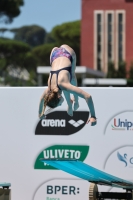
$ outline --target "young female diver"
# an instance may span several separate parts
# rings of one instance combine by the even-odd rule
[[[62,96],[62,91],[63,93],[68,105],[67,111],[68,115],[73,116],[73,110],[75,111],[79,108],[78,97],[84,98],[89,108],[91,115],[91,117],[87,120],[87,124],[90,122],[92,126],[96,125],[96,118],[94,106],[91,95],[81,89],[77,87],[77,81],[75,73],[76,63],[76,55],[74,51],[70,46],[66,45],[62,45],[59,47],[54,47],[51,52],[50,57],[50,63],[52,67],[48,80],[48,88],[46,89],[41,97],[39,108],[39,117],[42,118],[45,116],[44,114],[46,106],[50,107],[52,109],[56,107],[61,105],[63,103],[64,99]],[[73,94],[73,98],[71,100],[70,94]],[[73,109],[72,108],[72,103],[73,105]]]

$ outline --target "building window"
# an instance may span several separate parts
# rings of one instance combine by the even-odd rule
[[[100,70],[102,70],[103,62],[103,57],[102,59],[103,55],[103,13],[102,11],[98,11],[97,13],[97,11],[93,14],[95,14],[95,20],[94,24],[95,30],[94,29],[95,41],[94,53],[95,55],[94,54],[95,59],[94,57],[95,61],[94,61],[95,63],[95,69]]]
[[[105,11],[105,44],[104,59],[104,72],[107,73],[108,69],[108,65],[109,63],[114,61],[114,11],[112,10],[107,10],[109,11]]]
[[[124,14],[120,13],[118,15],[118,58],[119,62],[123,60],[123,15]]]
[[[108,71],[108,66],[109,62],[113,61],[115,65],[115,69],[118,69],[118,66],[119,62],[125,60],[125,10],[109,10],[105,11],[94,11],[94,69],[104,71],[106,74]]]
[[[101,55],[101,41],[102,37],[101,33],[102,35],[101,30],[101,14],[97,14],[97,69],[100,70],[101,70],[101,58],[102,60]]]
[[[112,30],[113,32],[112,21],[112,16],[113,18],[112,14],[108,14],[107,17],[108,15],[107,20],[107,36],[108,40],[107,43],[108,47],[107,50],[108,48],[107,54],[108,58],[108,62],[112,61],[113,47],[113,35]]]
[[[119,63],[120,62],[125,60],[125,11],[123,10],[117,10],[116,13],[116,31],[117,29],[116,34],[117,34],[116,37],[116,50],[117,48],[116,57],[116,69],[118,69],[118,65]]]

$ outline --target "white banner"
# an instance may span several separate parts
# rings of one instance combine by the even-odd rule
[[[75,112],[73,117],[68,116],[66,112],[67,105],[64,101],[62,106],[55,109],[49,114],[46,119],[40,121],[38,117],[38,108],[40,97],[44,91],[44,87],[28,88],[0,88],[0,159],[0,182],[7,182],[11,183],[12,195],[12,200],[60,200],[73,199],[80,200],[82,195],[82,199],[88,199],[89,183],[64,172],[53,168],[39,161],[44,157],[51,158],[72,158],[77,159],[99,169],[128,180],[133,180],[133,125],[133,88],[82,88],[92,95],[95,107],[97,120],[97,125],[93,127],[85,123],[89,115],[89,109],[84,99],[79,98],[80,108]],[[102,186],[100,190],[108,191],[110,189]]]

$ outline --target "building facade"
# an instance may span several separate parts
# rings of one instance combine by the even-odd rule
[[[107,74],[108,68],[108,62],[113,61],[117,70],[119,67],[118,63],[121,61],[126,61],[127,65],[127,72],[133,60],[133,0],[82,0],[82,10],[81,33],[81,65],[87,66],[93,69],[97,70],[101,70]]]

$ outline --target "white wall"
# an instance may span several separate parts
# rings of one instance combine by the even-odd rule
[[[112,174],[128,180],[133,180],[133,102],[133,89],[129,88],[82,88],[92,95],[96,111],[97,122],[98,120],[97,126],[93,127],[89,125],[85,125],[77,132],[78,129],[69,123],[69,130],[71,133],[71,127],[75,128],[75,134],[63,135],[62,127],[60,128],[61,134],[57,135],[53,135],[55,127],[52,127],[51,131],[51,135],[35,135],[35,130],[39,122],[38,115],[38,106],[40,97],[44,89],[43,87],[29,88],[21,88],[0,88],[0,182],[11,182],[12,198],[14,200],[56,200],[60,200],[73,199],[80,200],[82,195],[82,199],[88,199],[88,191],[89,183],[59,170],[39,169],[34,169],[35,162],[40,154],[46,149],[52,149],[54,145],[59,145],[57,150],[67,147],[69,150],[75,148],[80,149],[80,146],[86,146],[90,148],[86,155],[84,162]],[[89,111],[85,101],[80,98],[79,100],[80,106],[79,111],[74,115],[80,118],[80,112],[87,112]],[[59,116],[61,111],[65,111],[67,106],[65,101],[62,107],[56,108],[53,112],[57,111]],[[55,189],[55,185],[58,191],[48,195],[47,188],[48,184]],[[126,161],[119,161],[117,154],[119,154]],[[65,120],[67,115],[63,115]],[[45,127],[43,127],[45,134]],[[54,150],[50,152],[55,153]],[[84,148],[83,151],[87,151]],[[105,190],[109,189],[103,188]]]

